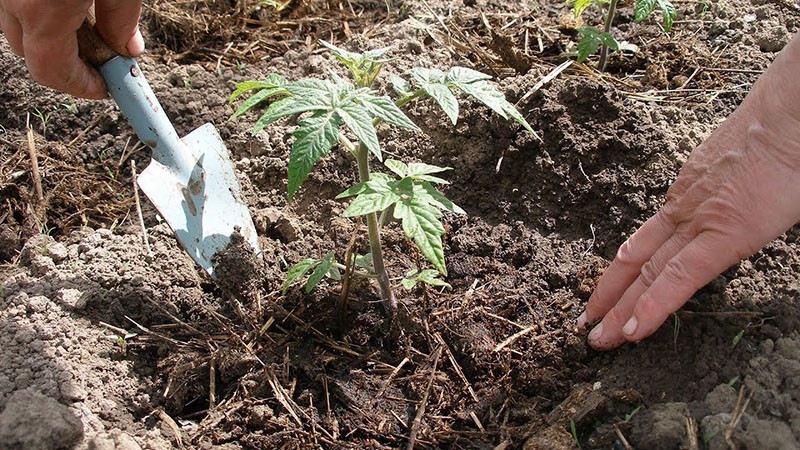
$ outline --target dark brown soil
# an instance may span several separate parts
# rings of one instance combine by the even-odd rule
[[[150,157],[111,102],[79,101],[34,85],[5,43],[0,43],[0,72],[7,75],[0,96],[0,282],[0,448],[409,448],[492,449],[630,448],[643,449],[794,449],[800,443],[800,231],[797,227],[711,282],[647,341],[602,354],[589,349],[574,324],[600,275],[623,240],[660,207],[665,193],[689,153],[741,102],[751,84],[800,25],[800,7],[794,2],[677,3],[679,18],[671,35],[663,35],[654,22],[634,23],[630,4],[622,4],[614,32],[641,47],[637,54],[612,56],[606,74],[576,63],[534,93],[534,85],[566,58],[561,54],[577,39],[561,2],[372,2],[292,1],[281,11],[245,2],[148,3],[143,19],[149,50],[141,63],[161,103],[182,136],[206,122],[214,123],[230,150],[259,233],[262,252],[257,258],[233,248],[220,267],[226,282],[214,285],[180,250],[170,232],[145,200],[142,208],[151,254],[144,243],[132,199],[131,160],[141,169]],[[445,194],[467,211],[467,216],[445,216],[449,289],[397,290],[401,310],[394,321],[386,319],[373,284],[355,281],[343,303],[340,283],[324,281],[309,295],[298,285],[280,294],[287,267],[307,257],[367,250],[362,223],[339,217],[347,204],[333,198],[356,181],[352,158],[338,150],[321,160],[291,204],[286,201],[286,174],[293,122],[279,122],[252,137],[251,120],[227,121],[234,108],[226,100],[238,82],[277,72],[292,80],[341,70],[334,58],[315,43],[322,38],[354,50],[393,45],[396,59],[385,71],[399,74],[415,66],[445,68],[458,64],[487,72],[542,136],[542,142],[476,104],[465,103],[455,128],[432,102],[415,103],[407,112],[424,133],[380,128],[384,151],[400,158],[451,167]],[[383,230],[387,263],[394,276],[425,263],[395,223]],[[31,115],[44,199],[35,197],[25,116],[38,110],[46,121]]]

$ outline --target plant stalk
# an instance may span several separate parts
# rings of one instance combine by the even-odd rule
[[[618,0],[610,0],[608,11],[605,19],[604,30],[605,33],[610,33],[611,28],[616,11]],[[601,48],[600,54],[600,58],[598,62],[598,70],[602,72],[605,71],[607,61],[608,53],[608,46],[604,43]]]
[[[384,306],[392,316],[397,308],[397,302],[392,290],[390,280],[384,264],[377,216],[374,212],[366,215],[367,221],[369,242],[372,259],[373,267],[376,274],[382,300]],[[361,182],[366,182],[370,180],[369,157],[369,152],[367,146],[360,142],[356,153],[356,157],[358,166],[359,178]]]

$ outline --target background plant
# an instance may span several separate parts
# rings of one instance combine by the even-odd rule
[[[231,96],[231,103],[244,93],[251,94],[231,117],[236,118],[263,102],[273,100],[255,123],[253,134],[283,117],[300,115],[288,164],[288,200],[291,201],[316,163],[338,145],[353,156],[357,167],[360,182],[338,195],[338,199],[353,198],[343,215],[347,217],[366,216],[370,252],[366,255],[347,255],[341,264],[332,252],[320,259],[308,258],[290,268],[283,291],[310,272],[304,288],[309,291],[326,276],[337,279],[354,274],[377,279],[384,305],[392,312],[397,308],[390,278],[385,268],[379,230],[389,215],[400,221],[403,231],[435,269],[409,271],[399,285],[409,289],[418,283],[440,286],[447,286],[437,275],[447,275],[442,240],[445,230],[441,222],[444,212],[464,214],[462,210],[434,187],[448,183],[438,175],[451,168],[416,162],[407,163],[392,159],[384,160],[376,129],[382,123],[421,132],[400,108],[412,101],[430,97],[440,106],[454,125],[460,113],[457,92],[470,96],[503,117],[513,119],[534,135],[534,131],[516,108],[489,82],[490,76],[468,68],[454,67],[445,72],[435,69],[415,68],[410,71],[410,80],[394,75],[390,76],[396,99],[381,95],[371,87],[387,61],[388,47],[359,53],[348,51],[321,41],[351,73],[353,82],[331,73],[328,79],[309,78],[292,82],[277,74],[270,74],[262,81],[249,81],[239,84]],[[370,158],[382,162],[388,172],[377,172],[370,169]]]
[[[600,48],[600,58],[598,62],[598,70],[605,70],[609,47],[615,51],[626,50],[634,51],[638,48],[630,43],[618,41],[610,32],[616,11],[618,0],[569,0],[573,4],[573,12],[577,19],[587,8],[593,5],[606,9],[604,16],[604,24],[603,31],[593,26],[583,26],[575,29],[583,35],[577,46],[577,61],[583,62]],[[676,15],[676,11],[672,3],[668,0],[636,0],[634,8],[634,20],[638,23],[643,21],[658,8],[662,14],[664,31],[669,33]]]

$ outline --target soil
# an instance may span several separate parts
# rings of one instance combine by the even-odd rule
[[[141,208],[148,235],[143,237],[133,200],[131,160],[142,170],[150,156],[112,103],[77,100],[35,85],[5,42],[0,43],[0,71],[6,76],[0,96],[0,405],[0,448],[82,449],[257,448],[640,449],[800,449],[800,228],[794,228],[702,289],[650,339],[602,354],[589,349],[574,325],[596,282],[622,241],[658,209],[687,155],[742,101],[748,89],[800,25],[800,5],[791,1],[676,2],[679,18],[669,36],[653,21],[634,23],[631,2],[623,2],[613,31],[641,48],[636,54],[613,54],[605,74],[577,62],[537,91],[534,85],[566,58],[563,54],[577,39],[569,9],[560,2],[428,1],[345,2],[291,1],[280,11],[250,2],[146,2],[142,23],[150,51],[140,61],[161,103],[181,135],[212,121],[229,148],[260,237],[260,260],[236,249],[222,262],[227,282],[216,284],[181,251],[172,234],[145,199]],[[379,129],[386,155],[451,167],[445,193],[469,214],[444,216],[449,289],[398,290],[402,321],[386,320],[374,284],[354,283],[343,305],[338,282],[324,281],[309,294],[298,285],[280,293],[288,265],[333,251],[341,258],[349,246],[364,253],[363,224],[339,217],[346,204],[333,198],[356,181],[351,157],[338,150],[320,161],[291,204],[286,201],[286,170],[294,122],[279,122],[252,136],[252,119],[228,121],[234,107],[226,99],[239,82],[277,72],[292,80],[341,70],[334,58],[315,43],[320,38],[354,50],[393,45],[397,58],[385,71],[401,74],[415,66],[466,66],[486,71],[541,135],[542,141],[468,101],[455,128],[432,103],[415,103],[407,112],[424,133]],[[383,232],[389,270],[396,275],[425,263],[395,223]],[[35,152],[44,195],[37,197],[29,150]],[[600,15],[589,10],[583,20],[598,24]]]

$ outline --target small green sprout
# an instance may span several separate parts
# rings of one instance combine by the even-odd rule
[[[735,348],[740,342],[744,335],[746,329],[742,329],[736,334],[732,340],[732,344],[731,348]]]
[[[572,437],[573,441],[578,448],[582,448],[578,437],[576,424],[574,420],[570,419],[569,425],[571,437]]]
[[[618,0],[570,0],[567,2],[573,4],[573,12],[577,19],[587,8],[593,5],[606,9],[604,15],[604,25],[602,30],[592,26],[579,27],[575,30],[583,35],[577,46],[577,62],[583,62],[600,48],[600,60],[597,67],[602,72],[605,68],[609,48],[616,51],[637,51],[638,47],[630,43],[618,41],[611,33],[611,28],[616,11]],[[661,10],[663,21],[663,29],[666,34],[671,30],[676,14],[675,6],[668,0],[636,0],[634,7],[634,20],[638,23],[643,21],[653,13],[657,8]]]
[[[418,284],[423,283],[435,287],[442,287],[453,288],[450,284],[444,281],[439,278],[440,273],[438,271],[430,269],[421,270],[417,269],[412,269],[406,273],[405,277],[401,280],[401,284],[404,289],[409,290]]]
[[[625,413],[624,420],[625,423],[629,423],[633,418],[639,411],[641,408],[641,406],[642,405],[638,406],[630,412],[626,414]]]
[[[34,111],[33,115],[39,119],[41,123],[42,129],[42,137],[46,137],[47,126],[49,121],[50,117],[49,113],[46,113],[34,107]]]

